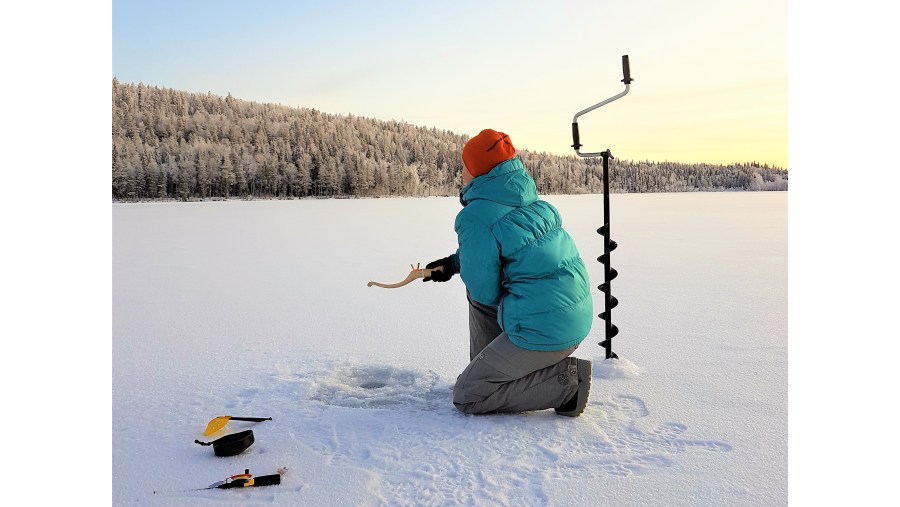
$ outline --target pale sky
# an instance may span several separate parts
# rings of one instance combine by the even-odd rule
[[[221,95],[231,94],[237,98],[408,123],[473,135],[488,127],[509,133],[517,147],[562,155],[573,154],[570,124],[575,113],[622,91],[621,55],[629,54],[633,83],[627,97],[579,118],[583,152],[611,150],[615,157],[634,160],[723,163],[756,161],[787,168],[788,149],[787,0],[718,0],[542,1],[265,1],[112,1],[112,72],[120,81]]]

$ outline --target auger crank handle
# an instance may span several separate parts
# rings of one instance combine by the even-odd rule
[[[630,65],[628,55],[622,55],[623,80],[622,81],[625,85],[625,90],[620,93],[592,106],[578,112],[574,116],[572,122],[572,130],[573,144],[572,146],[575,150],[577,155],[585,158],[601,156],[609,156],[609,152],[583,153],[579,151],[581,147],[578,123],[579,117],[596,109],[625,96],[628,92],[630,88],[630,84],[633,80],[630,74]]]

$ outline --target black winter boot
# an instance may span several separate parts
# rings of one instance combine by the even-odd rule
[[[568,400],[561,406],[555,409],[558,415],[572,417],[576,417],[584,411],[588,400],[591,383],[592,364],[589,360],[570,358],[569,370],[578,377],[578,389],[574,396]]]

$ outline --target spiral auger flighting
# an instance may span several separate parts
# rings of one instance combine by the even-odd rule
[[[618,304],[618,300],[611,293],[611,281],[617,277],[618,273],[610,264],[610,253],[617,247],[617,243],[609,238],[609,207],[607,177],[607,157],[604,157],[604,225],[596,231],[603,236],[604,252],[597,260],[604,265],[604,282],[597,287],[604,295],[605,311],[598,315],[605,322],[605,339],[598,344],[606,350],[606,358],[619,358],[611,349],[612,338],[618,334],[619,330],[611,321],[611,312]]]
[[[605,339],[598,344],[605,348],[606,359],[619,358],[612,350],[612,338],[618,334],[619,330],[611,321],[612,309],[618,305],[618,301],[612,294],[612,281],[619,273],[611,267],[611,252],[617,248],[617,243],[611,239],[610,230],[609,181],[609,159],[613,158],[610,150],[593,153],[581,153],[579,150],[581,146],[577,121],[578,117],[624,96],[629,92],[631,80],[628,55],[622,55],[622,61],[625,90],[618,94],[579,112],[574,116],[572,125],[573,145],[577,155],[586,158],[601,156],[603,160],[603,172],[602,179],[603,183],[604,215],[604,222],[597,232],[603,236],[604,253],[598,257],[598,261],[602,263],[604,268],[604,282],[597,287],[604,294],[604,311],[598,315],[605,323]]]

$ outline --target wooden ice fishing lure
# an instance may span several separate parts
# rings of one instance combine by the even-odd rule
[[[399,288],[419,278],[428,277],[435,271],[444,271],[440,266],[434,269],[420,268],[418,263],[414,268],[411,263],[411,270],[405,279],[400,282],[391,284],[385,284],[373,281],[368,282],[367,287],[376,286],[386,288]]]

